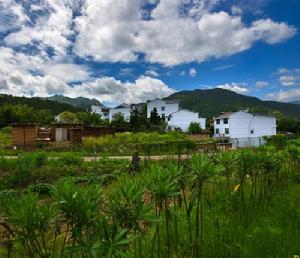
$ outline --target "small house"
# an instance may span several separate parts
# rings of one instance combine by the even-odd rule
[[[92,105],[91,108],[91,112],[94,113],[98,114],[100,115],[102,119],[107,120],[109,119],[109,116],[110,108],[105,106],[106,105],[101,104],[99,105]]]
[[[158,115],[162,118],[165,119],[171,114],[179,110],[179,102],[176,100],[168,100],[157,99],[150,101],[149,99],[147,102],[147,118],[150,118],[152,110],[153,111],[155,107],[157,110]]]
[[[170,114],[168,117],[168,125],[172,128],[180,128],[182,131],[187,132],[189,128],[189,126],[192,122],[199,123],[200,127],[203,129],[205,129],[206,125],[206,119],[201,117],[199,114],[185,109],[182,109]]]
[[[109,121],[113,121],[112,120],[114,116],[114,115],[119,113],[123,116],[125,120],[129,121],[131,112],[131,106],[127,104],[124,103],[114,108],[111,108],[109,111]]]
[[[217,137],[242,138],[245,137],[254,137],[271,136],[276,134],[276,119],[275,117],[259,114],[253,114],[249,112],[245,111],[241,111],[232,113],[230,112],[224,113],[214,119],[214,136]]]

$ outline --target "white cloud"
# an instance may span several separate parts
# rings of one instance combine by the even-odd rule
[[[5,45],[12,47],[29,46],[35,47],[39,52],[44,53],[51,47],[54,51],[54,55],[63,56],[66,54],[66,50],[71,44],[68,38],[73,33],[71,29],[73,12],[71,4],[71,1],[65,0],[46,0],[41,2],[39,6],[41,11],[46,14],[40,16],[35,25],[22,23],[22,26],[20,30],[13,32],[4,38]],[[32,11],[36,11],[38,6],[34,5]]]
[[[229,64],[231,65],[226,65],[213,68],[212,70],[217,71],[225,70],[231,68],[235,66],[234,64]]]
[[[106,77],[100,78],[92,82],[84,83],[82,85],[78,85],[74,87],[71,93],[66,93],[66,95],[73,96],[77,96],[96,97],[102,101],[113,103],[118,103],[122,102],[131,103],[143,102],[148,99],[161,98],[168,96],[176,91],[171,88],[160,80],[150,77],[146,76],[142,76],[133,82],[122,82],[112,77]]]
[[[146,76],[154,77],[158,77],[159,76],[158,72],[153,69],[149,70],[148,69],[145,73]]]
[[[294,86],[296,85],[296,81],[300,78],[293,76],[280,76],[279,80],[283,86]]]
[[[229,90],[235,92],[239,94],[246,94],[250,92],[250,90],[248,88],[244,87],[244,84],[240,85],[237,83],[233,83],[229,84],[227,83],[225,84],[216,86],[216,88],[219,88]]]
[[[75,46],[75,52],[82,57],[92,57],[95,61],[126,62],[136,61],[140,53],[144,53],[146,61],[170,66],[194,61],[201,62],[211,57],[220,57],[237,53],[248,49],[257,41],[264,41],[270,44],[278,43],[291,37],[296,33],[296,29],[284,23],[278,23],[268,19],[264,19],[253,22],[249,27],[243,24],[240,16],[232,16],[225,12],[210,13],[200,4],[192,4],[190,9],[182,11],[184,0],[161,0],[156,6],[151,14],[152,19],[146,20],[142,19],[139,0],[114,0],[112,5],[112,0],[104,0],[100,1],[90,0],[83,6],[82,11],[83,15],[76,18],[75,22],[78,35]],[[189,12],[196,9],[201,15],[196,17]]]
[[[85,81],[89,79],[90,77],[90,73],[87,68],[83,66],[70,63],[47,63],[46,65],[42,66],[42,71],[47,74],[55,78],[68,82]]]
[[[231,7],[231,13],[234,15],[242,15],[243,12],[241,8],[237,6],[235,6],[235,5]]]
[[[264,88],[270,85],[269,84],[269,83],[265,81],[257,81],[255,85],[256,85],[257,88]]]
[[[189,73],[189,74],[191,77],[195,77],[197,74],[197,70],[194,68],[190,68]]]
[[[275,75],[279,75],[279,82],[284,86],[299,86],[300,84],[300,68],[290,69],[289,69],[282,67],[283,68],[279,68],[277,73],[275,73]]]
[[[186,75],[186,71],[182,70],[180,73],[180,76],[182,76]]]
[[[278,92],[267,94],[267,96],[265,96],[269,99],[278,101],[283,102],[291,102],[293,101],[300,100],[300,89],[291,89],[284,91],[282,90]]]

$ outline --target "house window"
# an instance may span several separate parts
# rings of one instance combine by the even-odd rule
[[[223,121],[224,124],[228,124],[228,118],[224,118]]]
[[[216,124],[220,124],[220,119],[216,119]]]
[[[165,111],[165,106],[162,106],[161,109],[161,111]]]
[[[225,134],[229,134],[229,128],[225,128]]]
[[[216,134],[219,134],[219,129],[217,127],[216,132]]]
[[[161,114],[162,119],[165,119],[165,114]]]
[[[254,134],[254,130],[250,130],[252,131],[249,133]]]

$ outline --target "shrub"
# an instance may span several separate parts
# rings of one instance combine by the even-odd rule
[[[188,129],[189,133],[194,134],[201,133],[202,130],[200,124],[196,122],[191,122]]]
[[[29,186],[28,189],[30,192],[35,193],[39,195],[48,194],[50,194],[53,188],[54,187],[50,184],[42,183],[38,184],[37,184]]]

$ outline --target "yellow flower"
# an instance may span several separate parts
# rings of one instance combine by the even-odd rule
[[[237,184],[234,188],[234,191],[235,193],[239,191],[240,185],[239,183],[238,186]]]

